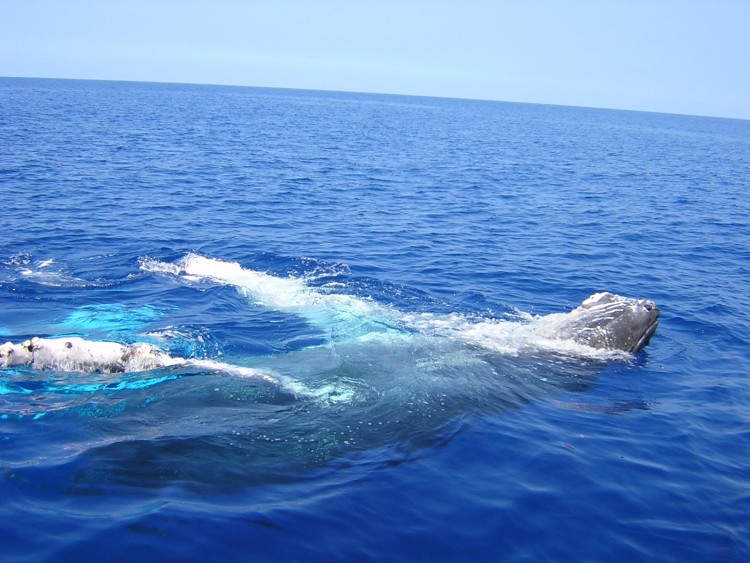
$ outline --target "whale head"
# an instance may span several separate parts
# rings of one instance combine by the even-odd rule
[[[558,329],[561,336],[595,348],[624,351],[635,355],[647,345],[656,330],[660,313],[654,302],[646,299],[633,299],[605,292],[595,294],[584,300],[579,307],[566,314]]]

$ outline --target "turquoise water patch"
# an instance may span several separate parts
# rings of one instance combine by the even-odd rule
[[[134,334],[140,332],[163,316],[163,312],[149,305],[145,305],[138,307],[131,307],[118,303],[111,304],[89,305],[81,307],[67,317],[62,324],[66,330],[86,335],[90,335],[96,333],[114,335]]]
[[[91,393],[105,390],[116,391],[128,389],[145,389],[164,382],[180,378],[180,375],[169,375],[143,379],[127,380],[116,382],[68,385],[57,388],[56,391],[62,393]]]
[[[16,393],[28,394],[32,391],[23,388],[11,382],[0,379],[0,395],[11,394],[18,394]]]

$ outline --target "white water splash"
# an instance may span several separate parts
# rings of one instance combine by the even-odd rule
[[[235,287],[246,298],[253,303],[276,310],[300,315],[312,325],[335,331],[336,335],[349,334],[352,340],[379,339],[394,332],[406,335],[413,333],[439,338],[450,338],[508,356],[545,351],[596,360],[621,359],[631,356],[623,352],[593,348],[565,337],[555,330],[560,314],[541,316],[519,314],[518,320],[479,319],[460,314],[405,313],[370,300],[348,295],[325,293],[318,289],[308,286],[304,278],[283,278],[245,268],[238,264],[191,253],[173,263],[144,258],[141,262],[141,270],[149,272],[176,276],[188,282],[210,281]],[[363,324],[379,330],[362,331]]]

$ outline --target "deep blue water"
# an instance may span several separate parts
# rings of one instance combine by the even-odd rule
[[[189,367],[134,374],[83,374],[16,368],[0,371],[0,550],[3,561],[215,559],[358,561],[638,560],[747,561],[750,557],[750,276],[750,121],[604,110],[459,100],[225,87],[102,82],[0,79],[0,337],[2,341],[68,335],[123,342],[150,341],[175,354],[278,374],[281,385],[227,371]],[[603,290],[656,300],[663,317],[651,344],[635,358],[595,357],[546,348],[521,331],[529,316],[568,311],[593,292]],[[218,267],[234,262],[246,275],[267,274],[264,294],[238,283],[191,277],[180,269],[196,254]],[[441,329],[440,338],[401,324],[407,316]],[[295,309],[287,302],[301,295],[310,301]]]

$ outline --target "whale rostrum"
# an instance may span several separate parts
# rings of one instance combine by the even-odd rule
[[[606,292],[594,294],[582,302],[580,306],[568,313],[548,315],[542,318],[541,326],[556,338],[569,338],[581,344],[599,349],[623,351],[632,354],[637,354],[647,345],[657,328],[660,312],[652,300],[628,298]]]

